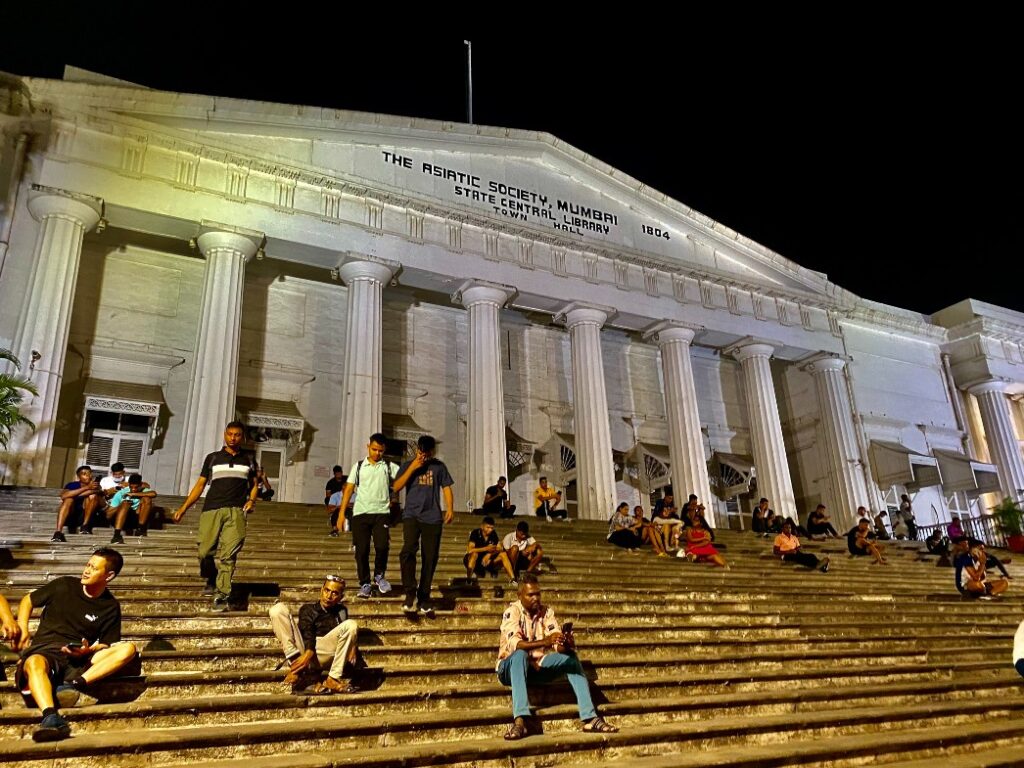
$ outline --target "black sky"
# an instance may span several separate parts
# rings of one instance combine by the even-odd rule
[[[735,10],[700,18],[630,6],[556,18],[540,5],[524,18],[524,6],[492,6],[488,20],[438,6],[452,21],[427,24],[399,13],[354,19],[316,4],[274,14],[201,12],[145,21],[121,8],[56,12],[49,37],[37,37],[38,16],[9,20],[27,31],[0,47],[0,69],[17,74],[60,77],[65,62],[160,89],[463,121],[465,117],[465,37],[473,40],[475,123],[547,131],[721,222],[863,297],[928,314],[969,296],[1024,312],[1020,281],[1022,183],[1020,49],[1011,17],[939,16],[904,18],[840,10],[830,19],[811,11],[745,16]],[[584,14],[602,23],[581,29]]]

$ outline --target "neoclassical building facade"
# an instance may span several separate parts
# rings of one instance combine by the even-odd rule
[[[805,515],[820,501],[845,525],[859,505],[881,510],[909,492],[920,522],[945,520],[953,512],[978,514],[999,495],[1020,496],[1024,487],[1020,393],[1024,392],[1024,315],[969,299],[928,317],[859,297],[548,134],[150,90],[72,69],[63,81],[0,75],[0,346],[14,350],[39,392],[25,410],[38,429],[20,432],[0,461],[0,482],[52,486],[66,482],[80,462],[102,468],[119,459],[164,492],[186,493],[228,420],[239,418],[284,501],[318,502],[332,465],[361,459],[370,433],[382,430],[397,457],[424,431],[435,435],[455,479],[460,508],[477,502],[500,474],[509,476],[512,500],[526,510],[540,475],[564,488],[579,517],[606,519],[619,499],[646,505],[667,484],[705,499],[717,525],[741,526],[760,495],[780,513]]]

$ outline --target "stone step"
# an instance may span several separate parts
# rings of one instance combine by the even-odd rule
[[[681,689],[692,695],[728,692],[770,691],[821,687],[839,688],[853,685],[934,682],[954,681],[959,688],[969,690],[964,681],[970,680],[970,686],[983,685],[1007,673],[1004,661],[955,661],[943,663],[914,663],[876,667],[801,668],[781,666],[756,670],[695,672],[660,671],[656,676],[626,674],[616,677],[602,677],[595,695],[615,698],[676,693]],[[106,701],[126,700],[137,706],[145,706],[151,701],[171,698],[188,701],[219,696],[231,698],[280,694],[289,690],[283,682],[283,672],[262,671],[259,675],[262,693],[240,685],[211,692],[208,688],[196,687],[196,675],[155,674],[151,683],[145,679],[110,683],[101,694]],[[455,706],[468,697],[483,695],[500,695],[507,702],[508,689],[501,688],[490,671],[474,683],[449,683],[432,676],[425,681],[390,681],[375,691],[342,698],[353,705],[373,705],[379,703],[430,700],[449,702]],[[20,698],[10,683],[0,683],[0,694],[8,694],[7,704]],[[148,683],[154,690],[138,699],[140,684]],[[157,684],[165,686],[154,693]]]
[[[829,740],[866,734],[887,741],[912,731],[947,729],[969,715],[985,716],[991,725],[1013,723],[1009,730],[990,727],[991,733],[1024,741],[1019,719],[1024,707],[1024,695],[994,696],[987,701],[960,700],[890,707],[882,706],[779,714],[753,718],[741,715],[695,720],[675,717],[671,699],[611,704],[605,708],[621,727],[621,733],[600,735],[580,733],[574,705],[556,705],[540,711],[546,734],[511,744],[498,735],[510,718],[507,707],[463,712],[456,720],[448,712],[403,714],[389,718],[387,742],[382,744],[380,720],[372,717],[326,718],[143,729],[119,733],[85,734],[62,742],[41,745],[25,740],[3,744],[6,759],[20,760],[26,768],[33,768],[37,761],[75,759],[77,766],[99,766],[112,755],[157,753],[149,763],[187,760],[192,763],[206,751],[219,757],[260,755],[265,745],[273,745],[278,752],[297,753],[330,749],[335,765],[433,765],[469,762],[480,764],[532,755],[558,755],[559,762],[588,763],[596,759],[643,754],[652,742],[673,741],[675,748],[699,745],[703,749],[721,749],[727,745],[792,746],[795,739],[805,742],[828,734]],[[649,724],[655,712],[660,722],[656,725]]]
[[[75,722],[75,733],[101,733],[112,728],[175,727],[185,717],[198,717],[206,725],[273,720],[322,718],[330,716],[351,717],[382,715],[399,707],[405,712],[447,710],[483,709],[508,707],[509,689],[492,685],[435,691],[435,695],[415,689],[385,694],[379,691],[346,696],[306,697],[283,694],[260,694],[248,696],[213,696],[80,706],[65,712]],[[726,714],[767,715],[788,712],[875,705],[882,695],[890,706],[925,703],[941,696],[945,700],[963,700],[983,693],[987,696],[1013,695],[1019,686],[1019,679],[1005,673],[976,683],[972,690],[964,690],[952,679],[893,683],[762,688],[737,691],[726,689],[712,699],[689,688],[686,696],[677,696],[669,707],[679,718],[702,719]],[[0,744],[7,739],[27,738],[39,719],[37,710],[13,709],[0,712]],[[646,686],[642,679],[631,679],[600,692],[620,703],[665,696],[669,688]],[[535,693],[533,702],[542,708],[558,704],[571,704],[573,700],[570,688],[562,684]]]
[[[690,654],[675,654],[653,659],[609,659],[597,663],[585,659],[588,676],[602,683],[647,674],[677,674],[682,671],[691,676],[724,675],[729,678],[786,669],[796,663],[804,674],[836,675],[849,656],[814,650],[798,652],[766,651],[753,656],[746,652],[707,654],[697,658]],[[139,695],[140,699],[185,696],[209,695],[210,691],[270,693],[279,691],[284,672],[270,669],[237,669],[214,671],[199,671],[194,668],[180,671],[150,672],[145,667],[145,687]],[[382,669],[384,682],[382,687],[420,685],[424,687],[481,683],[493,680],[495,664],[492,659],[477,661],[449,659],[442,663],[407,663]],[[965,668],[968,663],[984,666],[1005,662],[1005,653],[1000,649],[986,652],[935,654],[919,651],[861,651],[858,658],[882,670],[893,666],[907,671],[917,667],[924,674],[938,669]],[[18,698],[12,683],[0,683],[0,702]]]
[[[712,637],[695,643],[692,639],[645,638],[639,641],[589,640],[581,634],[579,638],[587,659],[597,665],[630,652],[654,661],[666,656],[674,658],[681,652],[699,653],[704,660],[717,660],[728,654],[744,653],[764,659],[764,648],[784,644],[787,651],[793,653],[817,651],[843,655],[859,655],[870,652],[928,652],[934,660],[953,654],[961,659],[979,653],[986,657],[990,652],[1003,653],[1007,638],[1000,636],[971,636],[949,635],[932,638],[868,638],[844,639],[828,638],[806,639],[760,637],[735,639]],[[187,669],[213,671],[224,669],[273,669],[281,659],[281,652],[274,642],[260,647],[233,647],[169,650],[145,650],[143,656],[147,673]],[[391,645],[361,645],[364,654],[371,665],[389,669],[399,668],[413,658],[419,663],[445,664],[455,658],[466,664],[486,665],[494,659],[495,647],[493,642],[475,642],[447,643],[433,637],[430,643]]]

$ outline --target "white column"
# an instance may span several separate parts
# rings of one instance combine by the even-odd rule
[[[968,391],[977,399],[991,458],[997,467],[1002,494],[1018,500],[1024,497],[1024,460],[1013,429],[1012,419],[1006,394],[1006,381],[988,381],[971,387]]]
[[[382,420],[382,383],[381,360],[382,324],[382,288],[384,283],[390,281],[395,271],[392,266],[378,261],[359,260],[346,263],[339,268],[340,276],[348,288],[344,370],[342,387],[342,418],[339,445],[339,463],[347,470],[353,462],[365,457],[369,435],[380,431]]]
[[[780,516],[796,516],[795,496],[789,471],[770,365],[773,348],[769,343],[750,343],[734,349],[732,353],[741,365],[744,388],[746,397],[751,440],[760,496],[768,498],[772,507]]]
[[[846,361],[840,358],[822,357],[807,364],[804,369],[810,373],[815,384],[820,418],[824,440],[820,454],[825,457],[834,497],[829,500],[833,518],[849,528],[856,524],[856,510],[859,505],[870,506],[871,501],[865,481],[844,371]]]
[[[461,287],[456,297],[467,309],[469,316],[469,381],[467,424],[466,469],[467,494],[479,505],[482,501],[485,489],[496,482],[497,477],[507,475],[506,428],[500,355],[500,310],[515,292],[512,288],[479,281],[469,281]]]
[[[223,445],[224,426],[235,418],[238,352],[243,295],[245,266],[258,249],[260,241],[254,241],[253,237],[229,231],[208,231],[197,237],[197,245],[206,260],[202,301],[190,390],[185,413],[181,458],[179,465],[178,492],[185,495],[199,475],[205,456]]]
[[[668,425],[672,484],[677,499],[684,501],[689,493],[695,493],[706,506],[705,513],[711,526],[715,524],[710,497],[710,488],[699,415],[697,397],[690,354],[691,343],[695,334],[694,328],[664,322],[647,334],[657,342],[660,352],[665,392],[666,414]]]
[[[42,486],[46,484],[75,292],[84,236],[100,221],[103,201],[85,196],[72,196],[57,190],[32,192],[28,201],[29,212],[40,224],[33,254],[34,266],[14,348],[23,365],[21,373],[32,380],[39,391],[22,413],[37,425],[34,434],[19,430],[17,438],[10,447],[11,457],[17,456],[20,468],[15,477],[16,482]]]
[[[610,433],[609,418],[601,344],[601,328],[611,312],[607,310],[575,303],[562,312],[570,335],[572,365],[575,442],[577,461],[577,490],[578,518],[594,520],[605,519],[611,516],[617,503]]]

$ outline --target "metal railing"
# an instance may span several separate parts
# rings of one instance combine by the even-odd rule
[[[961,518],[960,524],[966,536],[983,541],[988,546],[1006,548],[1006,539],[999,530],[994,516],[986,514],[976,518]],[[938,529],[946,536],[949,523],[940,523],[935,525],[918,526],[918,540],[925,540],[934,530]]]

